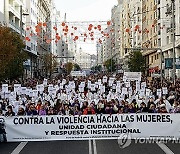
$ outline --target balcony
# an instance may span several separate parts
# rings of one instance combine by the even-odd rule
[[[29,53],[37,56],[37,51],[32,50],[32,48],[26,44],[25,52],[26,51]]]
[[[154,11],[157,10],[157,3],[154,7]]]
[[[20,27],[16,25],[14,24],[16,23],[10,22],[9,23],[9,27],[15,31],[20,34]]]
[[[18,26],[14,23],[10,21],[9,23],[9,27],[15,31],[16,32],[20,34],[20,27]],[[22,33],[22,35],[25,36],[25,32],[23,28]]]
[[[157,24],[157,20],[155,18],[154,23],[155,26]]]
[[[15,16],[20,19],[20,11],[15,10],[15,8],[11,5],[9,5],[9,12],[10,12]]]

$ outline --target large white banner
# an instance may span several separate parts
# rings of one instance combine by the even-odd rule
[[[139,72],[124,72],[124,76],[125,76],[127,81],[141,81],[141,74],[143,73]]]
[[[114,115],[106,115],[66,116],[34,116],[12,117],[8,118],[0,117],[1,125],[3,120],[5,121],[3,127],[0,127],[3,131],[1,130],[0,132],[6,132],[5,136],[8,142],[27,141],[37,141],[60,140],[77,140],[100,139],[116,139],[122,134],[130,134],[132,139],[143,137],[147,138],[150,137],[161,137],[180,138],[180,121],[179,114],[119,114]]]
[[[86,72],[84,71],[71,71],[71,76],[78,76],[76,77],[82,76],[86,76]]]

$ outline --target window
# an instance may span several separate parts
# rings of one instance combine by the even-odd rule
[[[167,36],[166,43],[169,44],[169,36]]]

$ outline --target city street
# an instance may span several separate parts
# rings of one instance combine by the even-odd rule
[[[178,154],[180,150],[180,148],[179,143],[175,144],[167,143],[169,144],[155,144],[157,143],[149,144],[135,144],[135,140],[134,142],[133,140],[130,146],[123,149],[119,147],[117,140],[98,140],[94,141],[62,141],[42,142],[28,142],[24,144],[20,143],[1,143],[0,146],[0,153],[3,154],[18,154],[16,153],[25,154],[41,154],[39,153],[48,154],[119,154],[150,154],[155,153],[162,154],[166,153],[169,154]]]
[[[180,0],[0,0],[0,154],[180,154]]]

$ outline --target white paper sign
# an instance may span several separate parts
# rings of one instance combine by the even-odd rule
[[[161,91],[162,93],[161,89],[157,89],[157,96],[161,97],[162,95],[162,94]]]
[[[91,91],[95,91],[95,84],[91,84]]]
[[[151,90],[150,89],[146,89],[146,96],[150,96]]]
[[[167,87],[162,87],[162,89],[163,95],[164,95],[168,94],[168,90]]]
[[[103,83],[107,83],[107,76],[103,76]]]
[[[127,94],[128,92],[127,93],[127,88],[123,87],[122,90],[122,94]]]
[[[8,84],[2,84],[2,92],[8,92]]]

